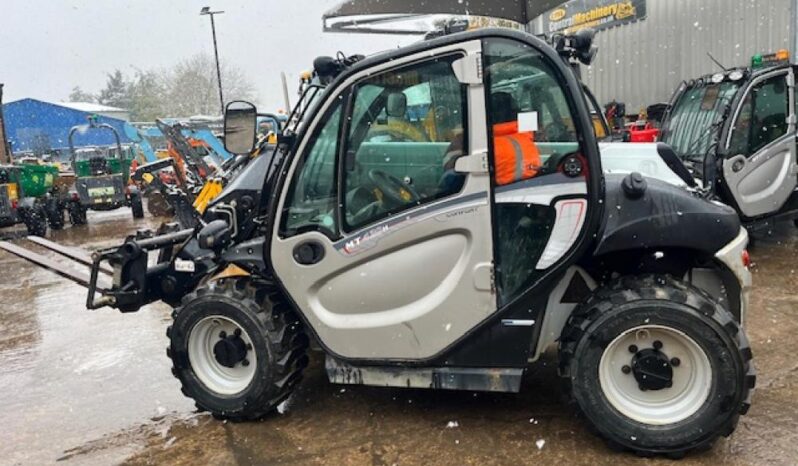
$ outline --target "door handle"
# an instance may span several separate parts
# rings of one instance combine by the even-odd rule
[[[315,240],[311,240],[300,243],[293,248],[293,257],[296,262],[301,265],[312,265],[321,261],[325,255],[325,250],[322,244]]]

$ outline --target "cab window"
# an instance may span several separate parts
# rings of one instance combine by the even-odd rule
[[[748,92],[742,104],[739,116],[735,124],[730,147],[730,154],[752,156],[764,147],[785,135],[788,131],[787,118],[789,114],[789,99],[785,76],[781,75],[759,83]]]
[[[454,161],[465,153],[466,109],[465,87],[456,78],[451,65],[460,55],[438,58],[418,64],[386,72],[361,82],[354,87],[344,152],[343,175],[343,217],[347,231],[357,229],[409,208],[459,192],[464,182],[463,175],[454,172]]]
[[[291,236],[310,230],[322,231],[331,236],[337,235],[338,229],[335,213],[337,204],[336,173],[336,165],[339,131],[341,124],[342,104],[340,98],[323,119],[325,123],[317,132],[296,170],[284,205],[282,231],[284,236]]]
[[[494,211],[494,242],[496,246],[496,274],[499,305],[508,303],[533,285],[542,272],[555,263],[542,257],[558,222],[559,231],[578,232],[585,211],[557,204],[559,200],[547,194],[558,190],[564,196],[583,197],[586,190],[586,169],[580,150],[575,122],[566,91],[560,83],[559,75],[542,54],[528,45],[505,39],[492,39],[485,44],[485,67],[489,85],[487,91],[489,132],[492,144],[491,154],[496,200]],[[571,238],[563,238],[566,249]]]

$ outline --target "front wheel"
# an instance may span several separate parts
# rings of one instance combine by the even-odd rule
[[[747,412],[755,379],[749,344],[742,330],[729,312],[703,292],[686,283],[664,276],[625,277],[595,293],[594,297],[572,315],[560,341],[561,373],[570,386],[573,398],[596,429],[611,445],[643,454],[664,454],[677,458],[690,451],[709,447],[719,435],[729,436],[734,430],[741,414]]]
[[[277,293],[267,286],[255,283],[249,279],[230,279],[203,286],[185,298],[181,307],[174,312],[174,324],[166,331],[171,343],[166,352],[173,362],[173,374],[181,381],[184,394],[195,400],[198,408],[209,411],[215,416],[237,420],[257,419],[267,414],[290,395],[301,378],[301,374],[308,361],[306,354],[308,339],[295,315]]]
[[[131,207],[132,215],[134,219],[139,219],[144,217],[144,210],[141,195],[138,193],[130,193],[130,203]]]

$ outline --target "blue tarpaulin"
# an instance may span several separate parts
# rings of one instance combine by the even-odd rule
[[[51,103],[28,98],[8,103],[3,105],[3,109],[8,140],[14,154],[18,154],[23,152],[46,153],[52,151],[68,151],[69,146],[68,135],[70,130],[73,126],[87,124],[90,113],[80,111]],[[113,134],[107,130],[94,130],[83,134],[75,133],[74,142],[76,147],[93,146],[104,146],[116,143]],[[98,115],[98,123],[106,123],[116,128],[123,144],[131,142],[125,134],[123,120]]]

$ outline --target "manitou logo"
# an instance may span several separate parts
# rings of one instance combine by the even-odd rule
[[[383,225],[370,230],[359,236],[347,242],[342,250],[347,254],[353,254],[358,248],[371,240],[373,240],[387,232],[391,228],[387,225]]]

